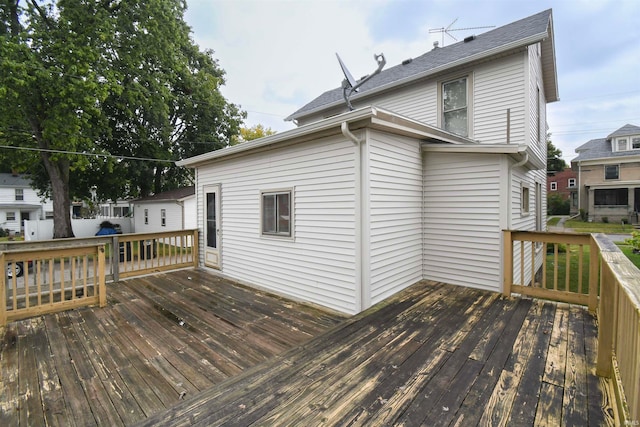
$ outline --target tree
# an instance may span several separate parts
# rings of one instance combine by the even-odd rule
[[[235,105],[228,103],[218,90],[224,82],[224,71],[220,69],[211,51],[201,52],[190,38],[190,30],[184,21],[185,2],[180,0],[130,0],[124,4],[118,0],[0,0],[0,144],[19,147],[23,150],[2,150],[2,157],[11,157],[11,166],[28,170],[37,188],[51,196],[54,208],[54,237],[72,237],[70,218],[71,197],[87,197],[93,186],[102,198],[136,197],[176,187],[190,181],[190,172],[176,167],[172,161],[226,146],[231,137],[237,134],[244,115]]]
[[[231,145],[235,145],[244,142],[256,139],[275,134],[275,131],[268,127],[265,128],[262,124],[258,124],[251,127],[241,127],[239,135],[233,137],[231,141]]]
[[[551,134],[547,133],[547,171],[554,171],[556,172],[564,170],[567,166],[565,162],[562,158],[562,151],[554,146],[551,140]]]

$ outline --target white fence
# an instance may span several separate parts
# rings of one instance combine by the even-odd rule
[[[114,218],[103,218],[93,219],[72,219],[71,221],[74,234],[78,238],[94,236],[99,231],[101,223],[105,221],[120,225],[123,234],[133,233],[132,219],[120,217]],[[24,236],[26,241],[36,241],[49,240],[53,239],[53,219],[45,220],[24,220]]]

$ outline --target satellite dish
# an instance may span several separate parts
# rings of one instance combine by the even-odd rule
[[[354,109],[350,102],[350,97],[354,92],[358,92],[359,88],[365,83],[376,75],[380,73],[386,62],[383,54],[374,54],[374,58],[378,65],[377,69],[371,74],[367,76],[358,82],[354,78],[337,53],[336,55],[342,70],[345,77],[343,81],[343,96],[350,111]]]
[[[338,54],[339,53],[335,53],[346,80],[344,81],[349,84],[351,88],[354,88],[357,84],[356,80],[354,78]]]

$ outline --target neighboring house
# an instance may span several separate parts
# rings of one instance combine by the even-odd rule
[[[546,208],[546,104],[558,99],[551,9],[455,44],[434,50],[382,72],[368,81],[350,101],[358,109],[348,112],[340,87],[325,93],[288,117],[301,127],[181,161],[176,164],[196,168],[196,189],[198,224],[203,236],[200,263],[236,280],[349,313],[359,312],[423,278],[496,291],[502,291],[502,233],[504,229],[544,230]],[[542,265],[542,251],[535,251],[536,269]],[[531,262],[525,262],[525,277],[531,277]]]
[[[19,233],[23,231],[23,221],[31,219],[44,219],[53,217],[53,202],[49,199],[43,199],[38,195],[37,190],[32,188],[29,178],[23,175],[8,173],[0,173],[0,228],[7,229],[14,233]]]
[[[578,156],[572,160],[572,169],[577,173],[580,190],[578,198],[579,208],[587,212],[589,221],[600,221],[619,222],[624,220],[634,224],[639,222],[638,213],[640,209],[640,127],[631,124],[627,124],[604,138],[590,140],[575,150]]]
[[[135,200],[131,203],[134,207],[134,229],[136,233],[170,231],[170,230],[193,229],[197,228],[196,213],[196,209],[195,186],[190,186],[160,193],[148,197]]]
[[[131,201],[127,200],[121,200],[113,201],[109,200],[99,204],[99,216],[108,218],[127,217],[131,216]]]
[[[557,194],[561,196],[563,200],[570,200],[571,209],[577,211],[577,201],[578,199],[577,194],[578,188],[577,177],[577,173],[570,168],[566,168],[561,171],[547,171],[547,195]]]

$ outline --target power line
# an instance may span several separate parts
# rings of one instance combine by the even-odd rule
[[[173,163],[174,160],[159,159],[129,156],[95,153],[78,152],[62,150],[48,149],[41,148],[23,147],[14,146],[0,145],[0,148],[7,149],[21,150],[28,151],[45,152],[61,154],[67,154],[88,156],[99,157],[112,158],[122,160],[136,160],[143,161],[160,162]]]

